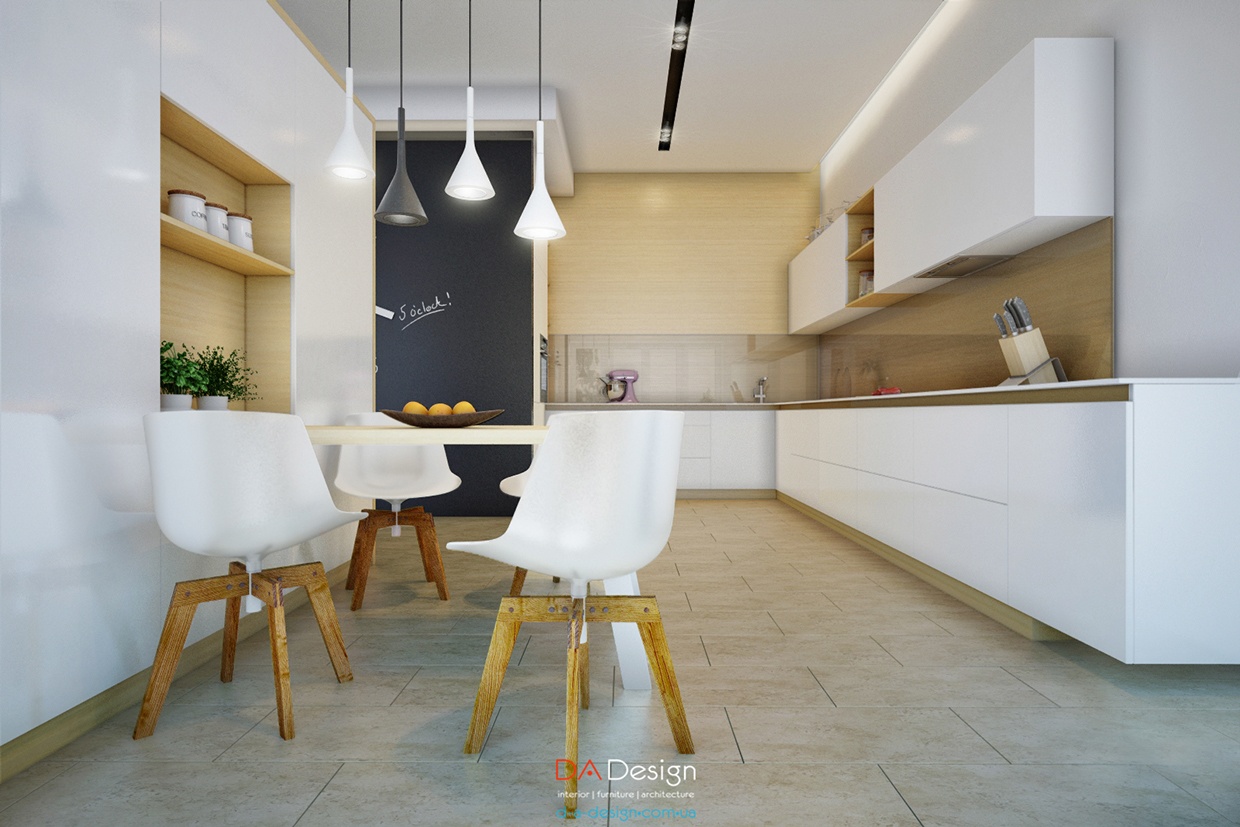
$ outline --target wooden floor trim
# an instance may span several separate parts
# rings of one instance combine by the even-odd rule
[[[700,499],[723,499],[727,500],[746,499],[776,499],[776,493],[775,489],[677,489],[677,499],[685,500]]]
[[[1069,636],[958,580],[882,542],[779,491],[776,499],[831,528],[900,568],[1028,639],[1037,641],[1070,640]]]
[[[126,709],[141,703],[151,672],[149,667],[0,746],[0,784],[50,755]],[[184,648],[176,674],[177,679],[221,656],[223,633],[222,629]],[[266,611],[242,617],[238,637],[240,641],[267,628]],[[291,610],[308,602],[307,591],[303,587],[288,594],[285,601],[286,610]],[[329,585],[334,588],[343,584],[349,568],[347,562],[327,573]]]

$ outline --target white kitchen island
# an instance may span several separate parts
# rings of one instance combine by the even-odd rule
[[[1235,510],[1240,503],[1240,384],[1231,379],[1118,379],[1016,388],[966,390],[782,404],[776,415],[776,485],[780,498],[852,534],[863,543],[935,582],[1017,629],[1019,612],[1128,663],[1240,663],[1240,544]]]

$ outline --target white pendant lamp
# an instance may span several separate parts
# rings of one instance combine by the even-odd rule
[[[476,150],[474,127],[474,90],[472,86],[472,0],[469,0],[468,53],[468,78],[466,102],[466,134],[464,151],[445,188],[445,192],[452,197],[464,200],[484,200],[492,198],[495,193]]]
[[[412,227],[425,225],[429,221],[408,175],[406,165],[405,112],[403,105],[403,0],[400,0],[400,101],[398,109],[398,131],[396,153],[396,169],[391,182],[375,213],[376,221],[390,225]]]
[[[542,0],[539,0],[539,115],[535,132],[535,173],[532,193],[514,229],[514,233],[520,237],[537,240],[550,240],[564,237],[566,232],[547,190],[545,182],[544,149],[544,123],[542,119],[542,76],[541,53],[542,25]]]
[[[374,171],[371,162],[356,133],[354,126],[354,97],[353,74],[351,66],[351,0],[349,0],[347,29],[348,33],[348,53],[345,77],[345,110],[344,127],[340,136],[326,163],[327,170],[340,177],[348,179],[365,179],[374,176]]]

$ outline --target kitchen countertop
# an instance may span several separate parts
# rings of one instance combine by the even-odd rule
[[[772,410],[789,403],[695,403],[672,402],[664,403],[641,403],[599,402],[577,403],[554,402],[545,404],[548,411],[584,411],[622,409],[706,411],[719,410]]]

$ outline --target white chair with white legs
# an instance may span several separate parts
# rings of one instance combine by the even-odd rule
[[[554,417],[513,518],[503,536],[489,541],[448,543],[447,548],[478,554],[504,563],[561,577],[570,583],[568,596],[506,597],[501,602],[465,745],[465,753],[479,753],[522,622],[567,622],[568,627],[565,758],[576,766],[579,707],[588,707],[588,656],[586,626],[588,622],[635,622],[658,685],[678,752],[691,754],[694,750],[656,599],[642,596],[587,597],[587,582],[628,576],[656,558],[667,542],[673,523],[683,412],[645,410],[562,414]],[[576,810],[576,773],[568,772],[564,809],[573,818]]]
[[[391,527],[393,536],[400,536],[401,524],[415,526],[426,581],[435,582],[440,600],[449,600],[449,594],[433,517],[421,507],[401,508],[406,500],[418,500],[451,492],[460,486],[462,479],[451,471],[443,445],[343,445],[334,485],[342,491],[356,496],[388,501],[392,510],[365,509],[367,517],[358,527],[346,588],[353,590],[352,611],[362,607],[369,573],[374,557],[377,534],[380,528]],[[392,425],[396,422],[381,411],[347,415],[346,425],[380,426]]]
[[[263,570],[262,558],[363,518],[364,514],[336,509],[301,418],[276,413],[191,411],[147,414],[144,424],[153,488],[156,521],[169,541],[194,554],[233,559],[226,575],[176,583],[134,734],[135,739],[153,734],[198,603],[226,599],[221,682],[231,682],[243,596],[247,612],[267,608],[280,735],[285,739],[294,738],[283,590],[305,586],[338,681],[353,679],[322,563],[314,562]]]

